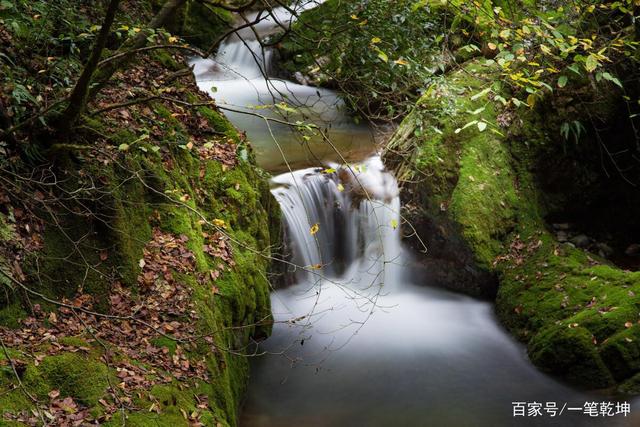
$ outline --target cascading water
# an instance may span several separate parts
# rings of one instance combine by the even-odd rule
[[[496,321],[490,304],[427,287],[400,241],[400,205],[396,180],[386,172],[379,157],[371,156],[373,145],[368,129],[350,124],[350,118],[341,111],[339,97],[333,92],[264,77],[270,68],[270,54],[261,47],[255,35],[261,37],[292,21],[286,9],[276,9],[272,18],[225,41],[215,59],[194,61],[195,73],[201,88],[210,92],[220,106],[236,109],[226,112],[233,124],[247,132],[258,153],[259,164],[272,172],[288,172],[273,178],[273,193],[282,210],[289,256],[287,276],[292,285],[272,293],[272,308],[275,322],[272,336],[258,347],[264,355],[253,360],[247,399],[240,420],[244,427],[306,426],[462,426],[485,427],[520,426],[593,426],[593,420],[578,413],[565,413],[562,417],[518,418],[512,417],[512,402],[551,402],[579,406],[588,401],[600,401],[602,397],[573,390],[540,373],[527,361],[524,349],[507,335]],[[305,145],[297,134],[284,125],[265,126],[265,119],[245,115],[255,113],[284,118],[263,107],[284,101],[301,112],[285,119],[306,120],[330,128],[329,136],[348,161],[344,162],[322,139]],[[606,419],[606,426],[639,426],[638,419]],[[300,170],[287,170],[293,166],[308,167]]]
[[[294,168],[317,165],[322,161],[337,161],[342,158],[359,160],[373,153],[373,139],[369,128],[364,125],[356,125],[350,116],[344,113],[344,104],[334,91],[294,83],[286,80],[270,78],[272,51],[271,47],[263,47],[257,37],[263,38],[280,29],[289,27],[295,19],[286,8],[280,7],[268,12],[254,12],[238,22],[239,27],[246,22],[260,21],[251,28],[243,28],[222,42],[215,59],[195,59],[191,62],[199,87],[209,93],[225,111],[226,116],[246,133],[256,149],[260,165],[268,170],[281,172]],[[325,138],[317,132],[302,136],[297,129],[282,122],[312,124],[317,125],[333,143],[329,145]],[[292,7],[298,12],[316,6],[322,2],[316,1],[295,2]]]
[[[389,173],[385,172],[380,158],[375,156],[362,163],[343,167],[336,165],[327,169],[307,169],[281,175],[273,179],[275,187],[272,191],[282,210],[293,263],[304,273],[304,277],[308,279],[315,275],[337,277],[351,267],[357,260],[361,270],[376,272],[379,286],[385,284],[385,276],[400,256],[399,212],[400,204],[397,183]]]

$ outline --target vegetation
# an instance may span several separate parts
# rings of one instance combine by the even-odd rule
[[[269,192],[266,174],[258,168],[250,145],[194,82],[185,55],[208,56],[228,31],[235,13],[250,10],[256,2],[232,4],[207,0],[104,0],[98,6],[79,0],[0,0],[0,294],[0,408],[7,423],[40,425],[48,422],[153,425],[235,425],[248,374],[247,349],[251,342],[268,336],[271,328],[268,273],[279,235],[277,207]],[[440,284],[496,301],[496,313],[513,334],[526,343],[531,361],[547,372],[589,388],[617,387],[623,393],[640,391],[640,272],[616,259],[640,230],[640,136],[637,131],[640,106],[638,1],[596,1],[328,0],[264,43],[279,49],[281,74],[340,89],[357,119],[390,125],[395,131],[384,147],[385,159],[403,185],[406,218],[428,246],[432,271]],[[569,241],[564,222],[591,236]],[[319,129],[298,121],[297,130]],[[275,106],[288,113],[293,109],[283,102]]]
[[[234,425],[248,375],[248,360],[243,356],[250,342],[270,334],[269,285],[267,275],[272,244],[278,243],[277,208],[269,192],[266,174],[257,168],[249,144],[196,86],[182,53],[202,53],[164,28],[185,29],[169,19],[181,15],[189,25],[185,38],[197,30],[192,23],[225,18],[216,31],[217,38],[235,6],[204,6],[188,1],[143,2],[105,1],[98,8],[81,1],[69,0],[58,2],[0,1],[0,114],[0,283],[4,287],[0,297],[0,406],[4,422],[26,425],[97,423],[108,425]],[[203,45],[216,41],[205,32],[197,32]]]

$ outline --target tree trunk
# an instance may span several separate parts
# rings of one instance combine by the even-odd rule
[[[82,72],[77,82],[69,99],[69,104],[62,116],[60,123],[60,130],[68,132],[74,125],[86,107],[89,97],[89,91],[91,82],[109,37],[111,29],[121,0],[111,0],[109,5],[98,36],[91,52],[89,59]]]

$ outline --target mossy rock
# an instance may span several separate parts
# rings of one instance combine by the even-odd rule
[[[108,387],[108,377],[109,373],[106,365],[91,359],[83,357],[74,353],[64,353],[59,355],[44,357],[39,366],[29,365],[24,375],[24,384],[36,393],[38,397],[46,399],[48,393],[52,390],[59,390],[62,397],[69,396],[88,406],[92,406],[98,403],[98,399],[102,398]]]
[[[587,329],[580,327],[569,327],[562,325],[553,325],[538,332],[529,343],[528,350],[529,356],[532,362],[546,372],[556,375],[562,376],[571,382],[579,385],[600,388],[608,387],[614,383],[612,376],[602,360],[593,341],[593,336]]]
[[[427,91],[390,140],[383,158],[404,184],[405,215],[427,243],[429,271],[445,271],[430,282],[475,295],[491,296],[492,277],[499,282],[495,309],[500,319],[518,338],[527,343],[531,360],[546,371],[572,382],[597,389],[633,376],[640,368],[640,354],[629,336],[636,329],[626,330],[629,324],[636,325],[640,311],[640,274],[622,271],[596,256],[560,243],[547,229],[544,219],[548,208],[539,183],[540,155],[554,143],[554,130],[548,122],[562,121],[557,117],[546,119],[548,111],[529,109],[516,110],[511,126],[491,128],[497,123],[502,107],[490,94],[508,99],[512,96],[505,91],[495,67],[482,60],[472,60],[451,72]]]
[[[608,339],[603,345],[601,351],[602,358],[606,361],[613,375],[618,381],[626,379],[640,372],[640,325],[636,324],[630,328],[622,331]]]
[[[631,395],[640,395],[640,373],[638,373],[621,384],[617,389],[619,393]]]

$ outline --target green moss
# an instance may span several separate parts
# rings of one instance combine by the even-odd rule
[[[640,373],[635,375],[626,381],[617,388],[618,392],[623,394],[636,395],[640,395]]]
[[[28,315],[20,303],[16,301],[10,303],[6,306],[0,309],[0,326],[4,326],[10,328],[17,328],[21,326],[21,320],[28,316]]]
[[[530,341],[528,349],[532,362],[551,374],[560,375],[574,383],[590,387],[603,388],[613,384],[613,378],[601,359],[593,342],[592,334],[584,328],[580,327],[570,328],[564,325],[552,325],[542,330]]]
[[[174,71],[178,71],[184,67],[184,65],[175,60],[169,51],[165,50],[154,50],[152,56],[155,60],[161,63],[166,69]]]
[[[492,67],[485,67],[481,61],[470,61],[460,70],[447,74],[442,82],[431,87],[399,128],[389,145],[386,159],[397,170],[399,179],[421,184],[410,185],[412,221],[425,227],[421,231],[428,239],[431,252],[441,256],[445,265],[452,256],[458,259],[456,268],[468,271],[467,253],[472,260],[472,265],[498,277],[500,282],[495,308],[503,323],[522,340],[529,343],[530,359],[543,369],[570,381],[594,387],[603,387],[630,377],[640,370],[640,350],[635,348],[635,328],[640,310],[640,274],[626,272],[598,261],[597,257],[558,242],[546,229],[543,217],[545,210],[532,172],[541,150],[546,150],[551,142],[544,132],[546,127],[537,111],[521,111],[509,129],[495,128],[500,104],[492,100],[492,94],[504,94]],[[484,132],[476,125],[483,122],[488,125]],[[473,291],[472,287],[457,287],[465,291]]]
[[[602,357],[607,361],[611,371],[614,376],[618,381],[630,378],[640,371],[640,326],[636,323],[631,328],[623,330],[609,338],[603,345],[601,351]],[[636,311],[635,317],[639,316]]]
[[[175,354],[177,343],[176,341],[163,336],[151,340],[151,343],[155,346],[161,348],[167,348],[167,349],[171,355]]]
[[[105,392],[108,386],[107,376],[108,372],[107,367],[103,364],[74,353],[65,353],[58,355],[45,357],[38,367],[29,365],[24,375],[24,382],[36,395],[45,399],[49,391],[54,389],[59,390],[62,396],[70,396],[89,406],[95,405]]]
[[[209,124],[215,131],[223,133],[234,141],[239,143],[239,136],[238,132],[232,124],[218,112],[208,107],[198,107],[198,112],[206,119]]]

